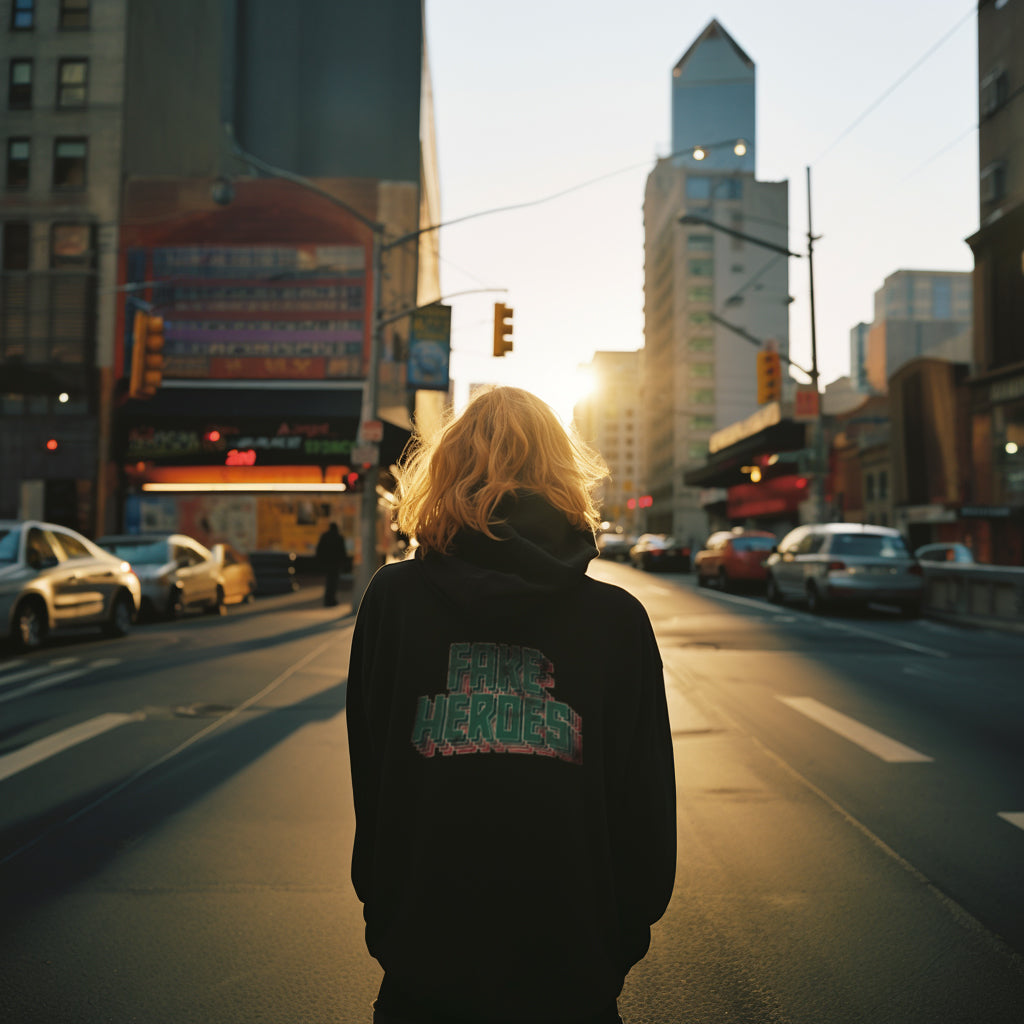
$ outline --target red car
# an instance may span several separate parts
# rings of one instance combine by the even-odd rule
[[[718,531],[709,537],[703,549],[696,554],[694,565],[699,586],[708,586],[713,582],[724,591],[728,591],[740,585],[764,585],[767,579],[765,561],[777,543],[776,535],[766,531],[744,530]]]

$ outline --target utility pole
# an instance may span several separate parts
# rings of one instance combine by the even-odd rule
[[[811,168],[807,165],[806,172],[808,226],[807,231],[807,254],[809,273],[809,295],[811,351],[812,362],[811,369],[812,382],[817,394],[817,412],[815,424],[816,437],[815,442],[815,518],[817,522],[825,522],[827,514],[825,484],[827,475],[823,395],[821,386],[817,350],[814,277],[813,266],[813,250],[815,238],[812,228],[811,179]]]

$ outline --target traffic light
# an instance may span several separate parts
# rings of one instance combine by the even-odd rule
[[[495,303],[494,310],[493,357],[502,357],[513,349],[512,329],[513,309],[501,303]]]
[[[346,486],[346,491],[352,493],[360,493],[363,489],[363,477],[361,473],[352,470],[344,475],[344,482]]]
[[[757,399],[759,404],[764,404],[781,399],[782,385],[781,360],[779,354],[774,351],[761,349],[757,354]]]
[[[129,388],[129,396],[133,398],[148,398],[154,395],[162,383],[164,360],[164,331],[163,318],[140,310],[135,312],[133,330],[133,342]]]

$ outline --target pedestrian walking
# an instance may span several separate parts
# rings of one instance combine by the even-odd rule
[[[323,602],[325,606],[334,606],[338,604],[337,592],[341,573],[349,571],[351,567],[351,561],[347,552],[345,540],[336,523],[332,522],[319,538],[316,550],[316,557],[318,564],[324,573],[324,589]]]
[[[364,909],[367,948],[385,969],[372,1020],[377,1024],[610,1024],[621,1022],[616,1003],[627,973],[648,951],[651,927],[667,908],[675,873],[675,800],[673,758],[661,661],[648,616],[631,594],[587,576],[599,516],[591,491],[607,472],[599,457],[566,431],[543,401],[518,387],[483,390],[430,441],[419,437],[399,471],[397,526],[418,544],[417,556],[379,569],[364,594],[354,631],[346,703],[356,826],[351,877]]]

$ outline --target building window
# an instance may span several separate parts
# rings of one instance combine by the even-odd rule
[[[1006,103],[1009,96],[1008,78],[1007,73],[1004,69],[997,69],[981,80],[979,91],[980,106],[982,116],[986,117],[994,113]]]
[[[51,233],[50,266],[55,269],[66,269],[71,268],[90,269],[95,266],[95,248],[93,242],[93,227],[87,224],[59,223],[53,225]]]
[[[32,59],[17,58],[10,61],[9,70],[9,81],[8,108],[13,110],[18,109],[30,109],[32,105],[32,91],[33,63]]]
[[[705,460],[708,455],[708,447],[706,442],[691,442],[688,446],[688,453],[690,462],[696,462]]]
[[[54,188],[71,190],[84,189],[86,182],[86,170],[88,147],[87,140],[82,138],[58,138],[55,142],[54,152],[53,181]]]
[[[10,138],[8,141],[6,186],[8,190],[23,190],[28,188],[29,184],[30,158],[30,140],[26,138]]]
[[[30,228],[28,222],[7,221],[3,226],[3,271],[23,271],[29,269],[30,261]]]
[[[716,183],[715,190],[715,194],[716,198],[727,199],[738,199],[742,197],[743,187],[742,181],[738,178],[725,178],[720,180]]]
[[[711,320],[710,315],[706,312],[692,312],[688,318],[689,322],[692,326],[705,327],[711,325]]]
[[[937,320],[945,320],[952,319],[952,289],[950,280],[942,278],[937,278],[932,280],[931,297],[931,318]]]
[[[66,30],[89,29],[90,0],[60,0],[59,28]]]
[[[696,405],[714,405],[714,390],[710,388],[696,388],[691,391],[691,401]]]
[[[34,16],[35,12],[35,4],[34,0],[13,0],[11,28],[15,30],[32,30],[35,26]]]
[[[700,251],[711,251],[713,247],[713,236],[710,234],[689,234],[687,237],[687,248],[691,250]]]
[[[695,286],[688,289],[688,301],[695,303],[710,303],[713,301],[712,290],[711,286]]]
[[[873,501],[875,497],[875,479],[873,474],[870,473],[865,475],[865,500],[869,501]]]
[[[695,431],[713,431],[715,425],[713,416],[703,415],[691,416],[691,429]]]
[[[690,259],[688,262],[688,271],[691,276],[702,277],[708,277],[713,276],[714,264],[713,260],[709,259]]]
[[[1006,166],[1004,162],[999,161],[988,165],[982,171],[980,177],[980,198],[982,202],[997,202],[1006,196]]]
[[[697,336],[689,339],[688,344],[689,351],[693,353],[701,353],[713,350],[713,338],[709,336]]]
[[[685,190],[686,197],[690,199],[709,199],[711,195],[711,178],[704,176],[696,176],[692,175],[687,177],[686,181]]]
[[[59,62],[57,106],[62,109],[86,107],[87,98],[88,70],[88,60],[79,58],[63,59]]]
[[[881,470],[878,474],[878,494],[879,500],[886,500],[888,496],[888,476],[887,471]]]

